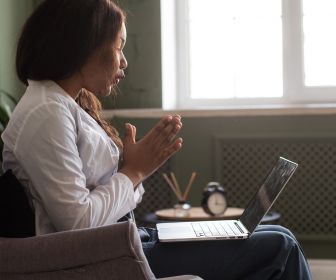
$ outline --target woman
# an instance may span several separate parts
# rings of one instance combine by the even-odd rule
[[[124,69],[128,66],[123,51],[126,40],[125,14],[112,0],[45,0],[28,20],[24,27],[18,44],[16,65],[18,76],[28,87],[16,108],[2,137],[5,145],[3,153],[3,170],[11,169],[26,189],[35,212],[37,235],[58,231],[101,226],[114,223],[137,206],[144,192],[141,182],[156,170],[170,157],[182,147],[182,139],[176,137],[182,126],[181,118],[177,116],[166,116],[142,139],[136,143],[136,128],[130,124],[126,124],[125,140],[121,141],[116,130],[99,117],[100,104],[95,96],[106,96],[124,77]],[[154,230],[148,230],[149,240],[143,243],[144,250],[153,271],[157,277],[187,273],[196,274],[206,279],[310,279],[309,270],[301,249],[290,231],[280,227],[262,227],[247,241],[231,241],[170,244],[159,244]],[[186,260],[180,263],[176,256]],[[120,157],[123,163],[118,166]]]

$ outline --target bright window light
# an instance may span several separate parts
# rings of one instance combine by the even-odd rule
[[[336,104],[336,38],[334,30],[336,26],[336,0],[207,0],[205,7],[202,0],[160,0],[161,4],[163,108],[213,108],[267,106],[303,106],[314,104]]]
[[[189,0],[189,59],[190,95],[192,99],[262,98],[279,97],[283,96],[282,33],[281,0],[224,0],[207,0],[207,11],[204,10],[204,1],[198,0]]]
[[[336,86],[336,38],[335,34],[336,20],[336,0],[303,0],[303,20],[304,42],[304,62],[305,86]]]

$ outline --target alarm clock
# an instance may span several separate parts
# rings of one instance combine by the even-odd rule
[[[208,214],[209,214],[213,216],[219,216],[223,214],[227,208],[226,192],[222,186],[217,182],[209,182],[205,188],[203,192],[202,205],[203,210]]]

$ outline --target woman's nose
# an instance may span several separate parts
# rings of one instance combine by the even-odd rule
[[[120,69],[124,70],[125,69],[126,69],[128,65],[125,55],[122,53],[122,56],[120,62]]]

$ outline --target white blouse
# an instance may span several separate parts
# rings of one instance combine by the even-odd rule
[[[119,157],[119,152],[115,144],[95,120],[84,111],[62,88],[52,81],[30,81],[25,93],[16,107],[2,136],[4,144],[3,157],[3,166],[4,172],[10,168],[24,186],[35,210],[36,226],[36,235],[58,231],[101,226],[114,223],[123,216],[135,208],[137,203],[141,200],[144,190],[141,184],[135,191],[131,181],[126,175],[117,172]]]

